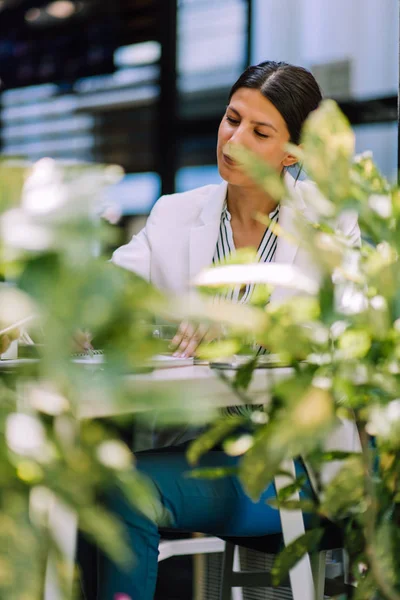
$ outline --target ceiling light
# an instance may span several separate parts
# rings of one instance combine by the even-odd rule
[[[51,16],[55,18],[62,19],[68,18],[74,14],[76,10],[75,5],[69,0],[56,0],[50,3],[46,8],[46,12]]]
[[[142,65],[151,64],[156,62],[160,59],[161,53],[161,46],[159,42],[153,41],[146,41],[148,42],[143,42],[121,47],[116,50],[114,56],[116,67],[122,67]]]
[[[41,18],[41,10],[38,8],[30,8],[25,14],[25,20],[28,22],[34,22]]]

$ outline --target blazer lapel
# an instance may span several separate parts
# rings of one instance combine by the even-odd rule
[[[203,269],[211,265],[219,233],[220,219],[227,192],[227,183],[224,182],[218,186],[202,209],[198,218],[198,222],[191,228],[189,238],[189,275],[191,280]],[[295,225],[296,213],[304,210],[306,206],[292,176],[286,172],[285,181],[290,198],[283,200],[280,210],[279,223],[285,233],[287,233],[290,239],[282,237],[278,238],[275,260],[276,263],[292,264],[295,260],[299,247],[297,240],[298,236]]]
[[[286,233],[288,237],[279,237],[275,257],[275,262],[278,263],[292,264],[294,262],[299,246],[298,240],[299,236],[296,226],[296,218],[299,213],[303,213],[307,208],[302,196],[300,186],[297,186],[295,180],[290,173],[286,172],[284,178],[286,187],[288,192],[288,196],[282,200],[279,217],[279,224],[285,234]]]
[[[294,262],[299,246],[295,229],[295,213],[294,209],[283,204],[280,208],[279,215],[279,224],[283,231],[284,236],[278,237],[277,246],[275,256],[275,263],[281,263],[290,264]],[[284,237],[286,233],[288,237]]]
[[[219,233],[220,219],[227,191],[227,185],[224,181],[218,187],[204,206],[199,216],[198,223],[191,228],[189,240],[189,274],[191,281],[202,269],[211,265]]]

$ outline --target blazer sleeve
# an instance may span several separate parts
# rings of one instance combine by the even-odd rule
[[[154,220],[157,209],[162,197],[156,203],[151,212],[147,220],[145,227],[137,234],[133,236],[129,243],[116,249],[113,254],[111,260],[115,265],[119,266],[135,273],[150,282],[150,274],[152,253],[151,244],[148,232],[149,226]]]
[[[129,243],[118,248],[114,252],[111,259],[111,262],[118,266],[133,272],[139,275],[148,281],[150,280],[151,248],[148,240],[146,228],[145,226],[137,235],[134,235]]]

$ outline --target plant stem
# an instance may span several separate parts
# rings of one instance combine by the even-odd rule
[[[257,405],[253,403],[251,397],[241,390],[240,390],[234,386],[233,381],[222,372],[220,371],[216,371],[219,377],[231,390],[237,397],[240,402],[245,405],[247,404],[252,405],[256,408]]]
[[[379,558],[376,553],[375,546],[375,526],[377,515],[377,500],[374,486],[371,474],[372,469],[371,460],[371,453],[368,442],[368,435],[365,429],[364,423],[357,419],[357,426],[360,437],[362,449],[362,455],[364,467],[364,477],[365,491],[368,499],[367,508],[364,521],[364,531],[366,543],[365,551],[369,560],[371,571],[378,588],[388,600],[400,600],[400,595],[390,583],[385,578],[381,571]]]

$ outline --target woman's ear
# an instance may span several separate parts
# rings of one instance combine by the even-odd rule
[[[291,154],[287,154],[283,161],[282,160],[282,164],[284,167],[288,167],[292,166],[298,162],[298,158],[295,156]]]
[[[288,152],[282,162],[282,166],[287,167],[294,166],[292,165],[296,164],[299,160],[300,159],[293,154],[292,153]],[[295,146],[301,148],[302,148],[302,144],[299,144]]]

